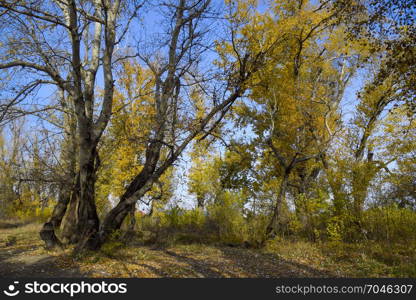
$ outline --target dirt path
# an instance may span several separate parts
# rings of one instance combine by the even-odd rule
[[[78,257],[71,254],[70,250],[49,252],[43,249],[38,233],[40,225],[30,224],[21,224],[21,226],[5,228],[0,228],[0,277],[125,277],[197,277],[201,278],[210,277],[264,277],[326,277],[335,275],[328,272],[314,269],[306,265],[283,259],[276,256],[258,251],[239,248],[223,247],[215,247],[203,245],[181,245],[165,248],[156,248],[144,246],[132,246],[116,248],[82,257]]]
[[[0,277],[75,277],[84,276],[77,269],[69,268],[65,269],[61,268],[57,265],[57,255],[51,254],[44,250],[38,233],[40,228],[40,224],[8,223],[0,222]]]

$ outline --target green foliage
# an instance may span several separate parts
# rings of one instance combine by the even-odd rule
[[[158,211],[151,216],[143,216],[137,217],[137,228],[140,240],[145,243],[156,243],[162,246],[168,246],[177,243],[192,243],[209,242],[209,234],[205,231],[206,221],[206,217],[202,209],[197,208],[190,210],[186,210],[176,206],[175,206],[170,209]]]
[[[197,208],[190,210],[186,210],[176,206],[166,211],[157,213],[156,217],[158,220],[158,226],[176,229],[185,229],[189,228],[196,229],[200,229],[204,226],[205,220],[205,216],[201,208]]]
[[[405,208],[399,208],[393,205],[393,206],[373,208],[365,211],[363,214],[362,225],[368,239],[378,241],[383,241],[389,243],[411,243],[416,241],[416,212],[413,210]]]
[[[196,209],[185,211],[182,217],[183,221],[182,220],[183,223],[191,226],[194,228],[198,229],[202,229],[206,221],[206,217],[203,212],[203,210],[199,208],[194,208]]]
[[[176,206],[168,210],[160,211],[150,217],[137,217],[138,229],[144,242],[159,243],[166,245],[177,243],[213,243],[237,245],[247,244],[257,246],[263,241],[265,229],[268,221],[268,216],[262,215],[246,217],[243,213],[243,205],[246,201],[241,193],[226,192],[217,197],[215,202],[209,205],[205,211],[200,208],[195,208],[191,210],[182,209]]]
[[[328,218],[330,209],[330,204],[327,193],[319,189],[318,189],[308,197],[304,194],[299,194],[295,200],[296,210],[296,217],[292,216],[289,224],[290,232],[299,234],[304,236],[311,240],[316,241],[324,236],[323,232],[328,222]]]
[[[340,242],[343,240],[344,236],[343,237],[344,230],[345,228],[344,223],[342,218],[338,216],[334,216],[328,221],[326,231],[328,238],[329,241],[334,242]]]
[[[213,204],[208,207],[208,215],[212,223],[215,224],[219,240],[224,243],[240,244],[247,240],[248,234],[247,224],[242,214],[244,201],[241,193],[225,192],[219,196]]]
[[[265,238],[265,234],[266,228],[269,222],[269,216],[261,214],[256,215],[252,216],[246,218],[246,223],[247,241],[249,245],[253,247],[258,248],[262,247]]]
[[[9,211],[9,217],[16,218],[22,221],[36,221],[42,223],[46,222],[52,214],[53,208],[52,206],[43,207],[39,201],[33,201],[26,192],[21,199],[15,201]]]

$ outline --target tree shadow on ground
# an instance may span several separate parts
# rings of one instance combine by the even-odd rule
[[[12,229],[22,227],[31,223],[32,222],[26,221],[28,222],[21,222],[9,221],[11,222],[4,221],[0,221],[0,229]]]
[[[278,257],[274,254],[266,253],[244,249],[227,247],[223,247],[218,249],[220,249],[226,258],[255,276],[252,277],[275,278],[290,277],[294,278],[305,277],[336,277],[336,275],[328,271],[314,268],[308,265],[292,261]]]
[[[18,255],[23,255],[28,254],[32,251],[38,249],[38,247],[36,246],[29,247],[25,245],[21,246],[14,247],[10,247],[2,245],[1,247],[0,245],[0,264],[3,260],[4,261],[17,256]]]
[[[37,233],[25,232],[23,237],[22,233],[10,232],[4,233],[18,238],[11,244],[4,240],[0,242],[0,278],[15,277],[51,277],[84,277],[87,275],[80,272],[78,268],[63,269],[57,264],[57,260],[64,254],[56,253],[53,255],[42,250],[43,248],[38,238]],[[16,228],[24,225],[20,225],[11,228]]]
[[[182,255],[176,253],[165,249],[164,253],[173,257],[177,260],[181,262],[185,263],[195,272],[199,274],[203,274],[205,276],[203,277],[212,278],[219,278],[226,277],[223,275],[233,275],[228,272],[225,269],[224,272],[219,272],[212,269],[212,265],[207,263],[206,261],[203,261]]]
[[[27,278],[36,277],[47,278],[70,277],[72,278],[77,277],[86,277],[88,274],[81,273],[78,268],[67,269],[63,269],[59,267],[56,263],[56,258],[49,256],[42,256],[44,257],[31,263],[4,261],[0,262],[0,278],[21,278],[25,277]]]
[[[247,278],[274,278],[289,277],[293,278],[300,277],[335,277],[338,276],[326,270],[319,270],[308,265],[281,258],[276,255],[255,250],[235,247],[215,247],[220,253],[219,257],[210,257],[207,259],[196,258],[186,254],[181,253],[177,253],[177,251],[164,248],[156,247],[151,250],[160,251],[174,259],[173,261],[166,261],[162,262],[163,268],[166,268],[178,266],[175,262],[183,264],[182,268],[185,268],[191,271],[190,277],[221,278],[227,277],[232,278],[244,277]],[[141,266],[152,270],[152,272],[162,277],[169,277],[169,274],[165,273],[163,269],[151,267],[146,264],[141,264]]]

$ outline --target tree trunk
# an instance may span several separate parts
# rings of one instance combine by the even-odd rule
[[[99,220],[96,209],[95,200],[95,189],[96,175],[99,163],[96,147],[90,140],[83,137],[81,140],[79,151],[80,170],[77,175],[71,191],[66,193],[64,197],[60,200],[55,208],[51,220],[47,222],[41,232],[41,237],[46,243],[48,248],[62,243],[57,238],[54,231],[61,225],[62,231],[62,237],[65,243],[78,243],[77,249],[81,249],[85,248],[94,250],[98,248],[100,243],[98,234],[99,226]]]
[[[287,187],[289,174],[286,170],[285,174],[280,185],[279,193],[277,198],[276,203],[271,220],[268,225],[266,229],[266,238],[271,238],[273,237],[281,231],[281,211]]]
[[[64,217],[61,224],[61,237],[64,243],[74,244],[78,242],[80,237],[78,233],[77,226],[77,210],[79,203],[80,191],[80,187],[79,174],[77,174],[75,183],[71,195],[69,205],[67,209],[67,212]]]
[[[79,175],[75,176],[75,182],[72,184],[68,183],[67,186],[63,186],[61,189],[58,202],[53,211],[51,218],[43,226],[40,232],[41,239],[46,243],[46,248],[50,249],[63,244],[78,242],[79,238],[77,227],[77,209],[79,202]],[[60,236],[61,240],[57,237],[56,232],[61,227],[61,232]]]
[[[135,214],[136,210],[136,205],[132,205],[132,207],[129,213],[128,224],[126,224],[126,229],[124,234],[123,237],[124,242],[127,243],[131,242],[134,238],[136,234],[136,230],[135,232],[136,226],[136,218]]]
[[[204,207],[204,197],[203,195],[199,195],[198,193],[197,198],[197,207],[203,209]]]
[[[127,230],[131,232],[134,232],[136,225],[136,218],[135,214],[136,210],[136,205],[132,205],[132,208],[130,212],[130,218]]]
[[[62,246],[62,244],[55,234],[55,230],[59,228],[61,224],[63,218],[67,210],[67,206],[69,202],[70,198],[70,190],[66,187],[62,187],[59,195],[58,202],[54,208],[51,218],[44,224],[40,232],[41,239],[45,242],[47,250],[53,248],[57,246]]]
[[[105,241],[112,232],[120,228],[125,218],[132,210],[132,206],[135,206],[135,200],[134,203],[129,203],[131,202],[126,200],[129,198],[124,198],[122,197],[119,202],[106,216],[101,226],[100,231],[100,244],[104,243]]]
[[[106,216],[100,228],[100,240],[101,244],[104,243],[108,236],[115,230],[120,228],[125,218],[139,199],[150,189],[155,181],[158,180],[162,172],[155,174],[156,166],[160,156],[160,152],[162,144],[158,142],[151,143],[146,151],[146,163],[141,171],[128,186],[124,194],[120,198],[119,202]]]
[[[132,207],[136,205],[137,199],[141,198],[151,187],[153,182],[151,177],[151,173],[146,172],[145,173],[143,169],[139,176],[135,178],[129,186],[126,191],[121,197],[119,202],[106,216],[100,228],[100,242],[104,243],[105,241],[112,232],[120,228],[126,216],[132,211]]]
[[[66,228],[66,224],[70,225],[74,224],[73,219],[66,223],[65,216],[71,213],[71,203],[74,202],[74,197],[77,198],[79,182],[79,177],[76,171],[77,138],[77,130],[76,121],[72,110],[69,108],[64,117],[64,122],[66,135],[62,142],[61,163],[64,169],[64,181],[61,185],[58,198],[58,202],[54,208],[51,218],[44,224],[40,232],[41,239],[45,242],[47,248],[53,248],[56,246],[62,246],[62,243],[56,235],[56,231],[62,226]],[[63,92],[61,90],[61,100],[64,108],[68,108]]]
[[[80,167],[79,186],[80,190],[79,197],[79,204],[76,213],[77,218],[76,222],[77,226],[77,232],[81,237],[78,242],[77,248],[80,249],[85,249],[83,248],[94,250],[100,246],[98,231],[99,231],[99,220],[95,203],[95,190],[96,174],[98,166],[98,156],[96,146],[89,140],[84,138],[80,145],[80,152],[79,156],[80,160]]]

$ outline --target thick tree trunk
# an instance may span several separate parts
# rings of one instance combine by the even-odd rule
[[[80,190],[79,197],[79,203],[77,209],[77,232],[80,236],[77,247],[79,249],[85,249],[83,248],[94,250],[98,248],[100,244],[98,232],[99,230],[99,220],[95,203],[95,190],[96,174],[98,166],[98,156],[95,145],[88,140],[85,139],[80,145],[80,167],[79,186]]]
[[[62,220],[67,210],[67,206],[70,200],[70,190],[66,187],[62,187],[60,191],[58,202],[54,208],[51,218],[44,224],[40,232],[41,239],[45,242],[46,248],[50,249],[58,246],[62,246],[61,241],[57,237],[55,231],[57,229],[60,227]]]
[[[135,230],[136,224],[136,215],[135,217],[136,209],[136,205],[132,205],[132,208],[130,212],[130,218],[128,226],[127,231],[132,232]]]
[[[95,145],[91,140],[84,137],[88,135],[88,131],[80,132],[80,141],[79,154],[80,170],[76,178],[76,182],[73,186],[70,198],[68,195],[59,202],[50,221],[45,224],[41,232],[41,238],[45,241],[48,248],[62,244],[56,236],[55,231],[62,222],[62,235],[65,241],[69,243],[78,243],[77,249],[97,249],[100,243],[98,234],[99,226],[99,221],[95,204],[95,188],[96,174],[98,166],[98,157]],[[63,222],[62,221],[66,210],[67,212]],[[69,202],[69,210],[67,208]]]
[[[65,216],[72,211],[67,207],[71,208],[71,204],[76,196],[78,188],[77,187],[79,180],[76,170],[76,165],[77,143],[76,136],[77,130],[76,121],[71,111],[69,111],[64,115],[65,132],[67,133],[62,143],[61,162],[65,172],[64,176],[65,180],[61,185],[58,198],[58,202],[54,208],[51,218],[44,224],[40,232],[41,239],[45,242],[47,248],[52,248],[56,246],[62,246],[62,243],[57,236],[56,233],[61,226],[66,227],[65,224],[73,224],[72,219],[69,223],[65,222]],[[61,98],[64,103],[65,103],[64,93],[62,93]],[[68,104],[62,105],[66,108]]]
[[[78,233],[77,222],[77,212],[79,203],[80,191],[80,187],[79,174],[77,174],[75,184],[71,194],[70,202],[69,202],[66,214],[62,221],[61,226],[61,236],[63,243],[74,244],[78,242],[80,237]]]
[[[281,231],[281,214],[282,206],[287,188],[289,175],[286,171],[285,174],[280,185],[279,193],[276,202],[272,217],[266,229],[266,238],[271,238],[273,237]]]
[[[65,197],[62,197],[55,208],[52,218],[44,226],[41,232],[41,236],[49,248],[57,245],[61,245],[61,243],[55,234],[55,230],[61,226],[62,230],[61,234],[62,238],[65,243],[78,243],[77,249],[96,249],[100,246],[100,241],[98,233],[99,227],[99,220],[96,209],[95,200],[95,190],[96,174],[98,166],[98,156],[95,145],[86,138],[79,148],[80,171],[77,175],[71,191],[65,193]]]
[[[132,206],[134,206],[135,202],[132,204],[127,201],[126,198],[122,198],[118,204],[107,214],[101,226],[100,231],[100,242],[103,243],[113,231],[119,229],[127,215],[132,211]]]
[[[119,202],[106,216],[100,228],[100,242],[103,243],[113,231],[120,228],[126,216],[131,212],[137,201],[140,198],[150,189],[154,180],[151,177],[153,173],[148,172],[144,169],[132,182],[129,186],[126,191],[121,197]]]
[[[40,232],[41,239],[45,242],[46,248],[50,249],[63,244],[72,243],[76,243],[80,237],[77,234],[77,223],[76,212],[79,201],[79,175],[76,175],[73,184],[68,183],[67,186],[63,186],[61,189],[58,201],[54,209],[51,218],[43,226]],[[60,236],[61,240],[57,237],[56,232],[61,227],[61,232]]]
[[[146,151],[146,163],[141,171],[128,186],[124,194],[120,198],[119,202],[106,216],[100,228],[100,241],[102,245],[112,232],[120,228],[125,218],[133,208],[138,200],[150,189],[155,181],[159,178],[161,174],[155,174],[156,166],[160,156],[160,152],[162,144],[158,142],[152,142]],[[160,140],[161,140],[163,136],[159,136]]]

